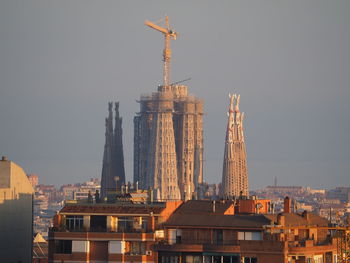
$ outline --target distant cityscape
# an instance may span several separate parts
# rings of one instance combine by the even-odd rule
[[[350,262],[350,187],[339,186],[333,189],[315,189],[304,186],[280,186],[275,178],[274,185],[253,191],[249,189],[248,167],[243,124],[244,114],[240,109],[240,94],[229,94],[226,131],[221,183],[209,184],[204,181],[203,162],[204,155],[203,128],[204,102],[190,93],[188,87],[178,82],[170,83],[171,40],[176,40],[177,32],[170,28],[169,20],[166,16],[164,28],[147,20],[144,24],[164,35],[163,65],[163,85],[159,85],[154,93],[139,96],[140,111],[134,116],[134,161],[133,182],[126,182],[124,163],[122,118],[119,113],[119,102],[108,102],[108,114],[105,120],[105,139],[100,178],[93,178],[87,181],[58,186],[40,184],[40,178],[46,175],[26,174],[22,168],[5,156],[0,160],[0,220],[0,260],[7,262],[38,262],[66,262],[191,263],[327,263]],[[16,253],[20,248],[22,253]]]

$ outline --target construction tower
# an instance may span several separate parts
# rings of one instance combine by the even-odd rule
[[[168,18],[166,16],[166,27],[164,28],[146,20],[145,24],[165,35],[165,47],[163,53],[163,85],[159,86],[157,92],[147,95],[142,95],[139,101],[140,105],[140,112],[134,117],[134,183],[138,182],[141,189],[153,189],[158,200],[181,199],[186,200],[191,199],[198,195],[198,190],[203,180],[203,131],[202,127],[203,111],[203,102],[195,97],[188,94],[187,86],[181,85],[170,84],[170,60],[171,56],[170,43],[171,38],[176,39],[177,33],[170,29]]]

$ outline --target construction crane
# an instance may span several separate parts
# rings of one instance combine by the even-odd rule
[[[170,82],[170,62],[171,56],[170,41],[172,37],[176,41],[177,33],[171,29],[170,28],[168,16],[166,16],[165,19],[165,28],[157,25],[147,20],[145,21],[145,25],[146,25],[164,34],[165,40],[165,44],[163,52],[163,63],[164,61],[163,68],[163,85],[165,86],[169,86]]]
[[[171,83],[170,86],[179,84],[187,81],[191,80],[191,78],[187,78],[185,79]]]

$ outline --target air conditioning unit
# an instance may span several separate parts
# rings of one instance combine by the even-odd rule
[[[152,251],[146,251],[146,255],[149,256],[153,255],[152,254]]]

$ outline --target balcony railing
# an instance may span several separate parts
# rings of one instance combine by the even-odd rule
[[[52,227],[51,226],[50,231],[55,232],[103,232],[122,233],[149,233],[154,232],[146,229],[121,228],[119,228],[116,230],[111,228],[107,228],[102,226],[91,227],[73,228],[67,228],[65,225],[58,227]]]
[[[290,248],[297,247],[302,247],[319,246],[324,246],[331,245],[332,243],[332,239],[331,237],[327,237],[327,238],[321,241],[319,241],[311,239],[304,238],[304,239],[296,241],[290,241],[289,240],[288,245]]]
[[[207,238],[209,239],[199,239],[193,238],[195,239],[188,238],[184,239],[176,238],[178,239],[168,240],[162,240],[158,242],[158,244],[163,245],[174,245],[178,244],[185,245],[217,245],[219,246],[224,245],[235,246],[239,244],[239,240],[230,239],[228,240],[218,240]]]

